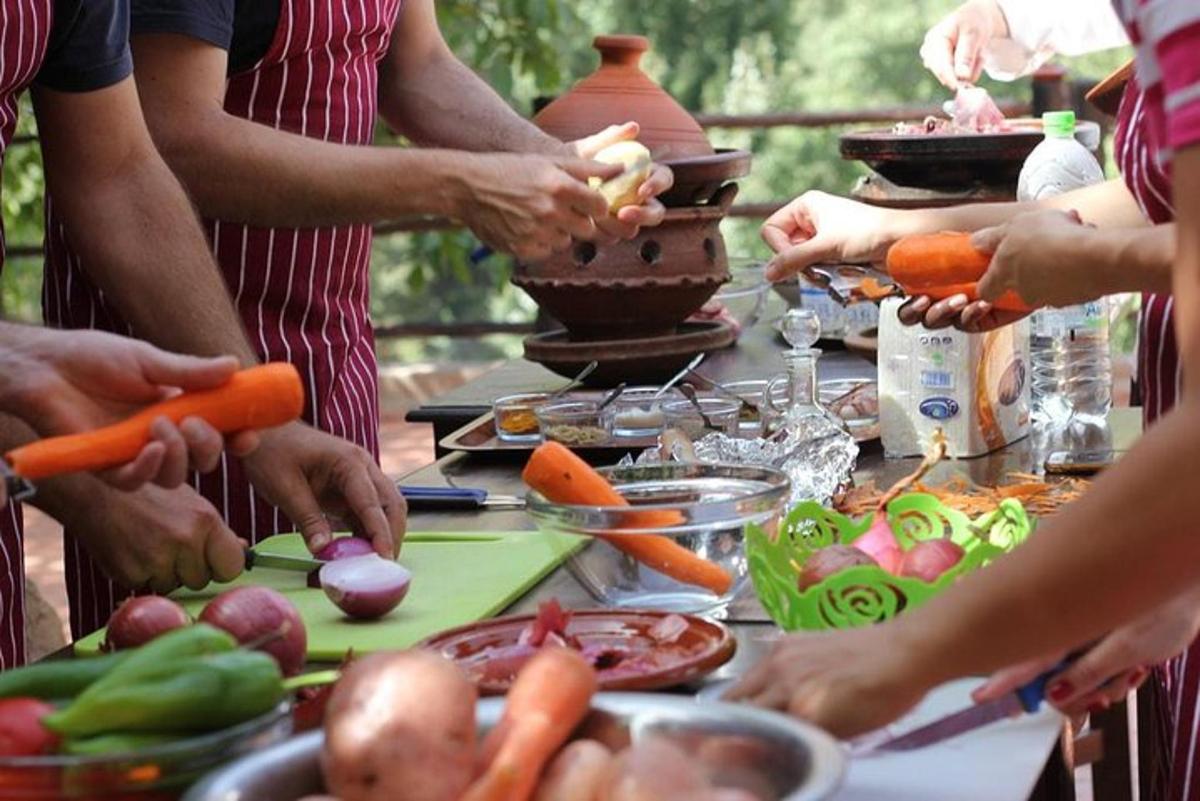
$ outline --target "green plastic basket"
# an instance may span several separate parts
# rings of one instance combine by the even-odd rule
[[[860,566],[846,569],[801,592],[795,565],[802,566],[815,550],[831,544],[851,544],[871,527],[873,514],[858,522],[811,501],[798,504],[780,523],[779,536],[772,538],[760,525],[748,526],[746,546],[750,573],[759,599],[774,621],[787,631],[850,628],[888,620],[905,610],[922,605],[965,574],[975,570],[1025,541],[1034,526],[1024,507],[1014,499],[1006,499],[992,512],[973,520],[928,494],[910,493],[893,500],[887,508],[889,520],[903,550],[911,548],[918,541],[948,537],[966,551],[962,560],[932,583],[916,579],[891,575],[878,566]]]

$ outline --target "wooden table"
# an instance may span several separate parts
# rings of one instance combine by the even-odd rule
[[[491,400],[506,394],[560,387],[563,378],[524,360],[514,360],[409,414],[409,420],[432,423],[440,439],[490,410]],[[1037,798],[1063,798],[1073,791],[1060,759],[1051,759],[1048,769],[1038,776],[1056,739],[1058,721],[1027,721],[1030,728],[1022,741],[1035,752],[1020,759],[1012,755],[1013,740],[990,742],[991,746],[1001,745],[1001,751],[990,750],[987,739],[978,756],[981,779],[997,753],[1010,755],[998,760],[1012,769],[1001,782],[1002,788],[987,797],[1017,801],[1028,796],[1037,781]],[[524,488],[518,475],[524,455],[490,455],[454,453],[440,457],[437,462],[402,479],[406,485],[477,487],[499,494],[521,494]],[[711,355],[701,370],[707,376],[722,382],[771,377],[783,369],[778,353],[784,348],[770,328],[761,326],[748,332],[737,347]],[[749,588],[731,606],[729,624],[738,638],[739,648],[735,659],[705,681],[715,683],[738,675],[760,659],[779,635]],[[1025,440],[996,453],[970,460],[943,463],[929,479],[936,483],[959,472],[978,484],[996,484],[1012,471],[1031,472],[1054,445]],[[520,511],[413,513],[409,524],[413,530],[519,530],[532,528],[532,521]],[[539,601],[555,596],[567,607],[586,608],[598,605],[565,569],[558,569],[507,611],[514,614],[534,612]],[[1107,430],[1090,430],[1081,444],[1126,448],[1140,435],[1141,422],[1138,410],[1115,410]],[[877,446],[863,449],[855,480],[872,480],[884,487],[911,471],[915,460],[885,460]],[[828,350],[819,365],[820,379],[874,377],[874,366],[854,354]],[[882,778],[876,769],[855,768],[843,798],[866,797]],[[1118,725],[1109,738],[1118,746],[1109,767],[1109,780],[1128,784],[1128,750],[1119,748],[1119,738],[1128,734]],[[965,684],[945,688],[929,703],[946,705],[945,713],[967,702]],[[909,767],[918,772],[922,768],[914,762]],[[996,736],[1003,740],[1004,731],[998,728]]]

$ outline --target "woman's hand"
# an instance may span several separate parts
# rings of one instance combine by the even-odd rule
[[[879,264],[886,258],[887,249],[900,235],[893,233],[896,212],[817,191],[808,191],[771,216],[762,227],[761,236],[776,254],[768,265],[766,273],[768,280],[779,281],[794,275],[812,265],[830,263]]]
[[[641,186],[638,193],[639,204],[620,209],[616,216],[609,215],[595,220],[602,238],[608,240],[631,239],[637,235],[641,227],[651,227],[659,225],[665,217],[665,206],[656,198],[672,187],[674,180],[672,171],[663,164],[655,163],[648,178]],[[569,144],[571,151],[580,158],[590,160],[606,147],[622,141],[636,140],[640,129],[637,123],[630,122],[610,127],[600,132]]]
[[[4,367],[0,399],[9,410],[26,421],[43,437],[82,432],[117,422],[143,407],[182,391],[212,389],[227,382],[239,366],[234,357],[202,358],[168,353],[141,341],[96,331],[59,331],[29,326],[5,326],[0,338]],[[179,486],[186,478],[189,467],[205,471],[215,468],[225,443],[221,434],[200,418],[187,418],[177,425],[163,418],[153,422],[152,439],[133,462],[101,476],[120,489],[132,489],[150,481],[165,487]],[[248,432],[234,436],[227,444],[235,455],[246,455],[257,446],[257,435]]]
[[[941,83],[954,91],[962,84],[974,84],[982,74],[983,54],[991,40],[1008,36],[1008,26],[1004,14],[996,0],[969,0],[930,29],[926,35],[920,50],[922,61]]]
[[[883,624],[874,627],[833,632],[789,635],[778,642],[769,654],[725,695],[727,700],[748,702],[762,707],[783,711],[812,722],[839,737],[850,738],[879,728],[896,720],[917,704],[930,687],[923,673],[909,658],[913,649],[895,640],[893,624]]]
[[[1102,710],[1123,699],[1147,678],[1150,666],[1164,662],[1186,650],[1200,632],[1200,591],[1193,591],[1148,615],[1113,632],[1091,648],[1047,687],[1047,700],[1062,712],[1074,716]],[[999,671],[972,694],[977,703],[992,700],[1028,682],[1061,660],[1062,654],[1051,658],[1026,663]]]

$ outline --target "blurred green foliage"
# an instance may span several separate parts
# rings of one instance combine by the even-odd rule
[[[876,0],[579,0],[437,0],[439,18],[451,47],[521,113],[529,114],[536,97],[562,93],[598,63],[590,41],[596,33],[640,33],[649,36],[654,47],[644,60],[645,69],[687,107],[696,111],[732,113],[859,108],[936,101],[947,94],[922,68],[916,53],[925,30],[958,0],[915,0],[905,3],[881,3]],[[468,232],[383,236],[376,240],[373,264],[373,309],[377,325],[419,321],[528,320],[534,312],[531,302],[507,283],[511,265],[501,256],[472,261],[478,245]],[[845,193],[862,169],[838,158],[837,129],[811,130],[780,128],[768,131],[714,130],[709,133],[718,146],[751,148],[756,158],[753,174],[743,182],[741,202],[786,199],[810,187]],[[17,148],[10,154],[4,175],[3,208],[10,243],[40,242],[40,168],[34,148]],[[400,340],[383,344],[384,356],[409,361],[519,353],[517,337],[495,337],[482,344],[437,340]],[[35,313],[39,266],[34,262],[11,263],[0,288],[4,312],[23,316]],[[731,254],[766,255],[754,221],[728,221],[725,228]],[[1120,51],[1067,62],[1073,75],[1101,77],[1128,55]],[[1027,81],[1000,86],[985,82],[997,97],[1025,98],[1030,92]]]

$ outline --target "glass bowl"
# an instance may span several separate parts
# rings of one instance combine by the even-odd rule
[[[538,406],[535,411],[542,437],[572,447],[593,447],[603,445],[611,439],[614,411],[611,405],[601,411],[598,403],[593,401],[561,401]]]
[[[733,436],[737,434],[743,404],[739,401],[724,397],[713,397],[709,398],[697,398],[696,405],[689,400],[679,400],[666,402],[663,406],[667,427],[680,429],[693,440],[700,439],[706,434],[717,431]],[[704,417],[712,424],[710,428],[706,423]]]
[[[620,437],[646,437],[659,435],[665,426],[665,415],[662,409],[664,403],[681,397],[675,389],[668,390],[662,397],[654,398],[659,391],[659,387],[633,387],[625,389],[614,402],[613,435]]]
[[[759,321],[771,289],[771,284],[765,279],[765,262],[739,259],[737,264],[730,264],[731,280],[720,288],[711,298],[711,302],[719,302],[724,306],[730,316],[742,330],[750,329]]]
[[[163,745],[143,749],[134,753],[91,756],[0,757],[0,801],[65,801],[70,798],[91,801],[177,801],[187,788],[206,774],[243,756],[285,741],[292,733],[291,705],[285,702],[269,713],[230,728]]]
[[[778,413],[766,399],[767,388],[770,382],[765,379],[755,379],[728,383],[723,385],[725,389],[743,400],[743,405],[739,413],[739,431],[748,434],[759,435],[763,430],[763,424],[778,417]],[[784,382],[777,382],[772,392],[772,398],[779,409],[787,407],[789,388]]]
[[[548,393],[529,393],[502,397],[494,401],[493,406],[494,425],[498,438],[506,442],[528,443],[540,441],[541,437],[538,421],[536,415],[536,409],[547,402],[550,397]]]
[[[747,584],[748,568],[744,547],[745,529],[752,524],[773,532],[782,516],[790,488],[789,478],[781,471],[760,467],[671,463],[653,465],[606,468],[599,470],[631,504],[620,508],[554,504],[536,492],[528,493],[527,510],[542,531],[597,538],[569,556],[567,568],[594,598],[609,607],[650,609],[721,616],[732,599]],[[625,548],[646,546],[646,535],[666,537],[676,546],[717,565],[729,576],[728,586],[720,592],[673,578],[638,561],[610,542]],[[647,527],[647,515],[667,520],[667,524]]]

